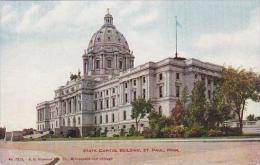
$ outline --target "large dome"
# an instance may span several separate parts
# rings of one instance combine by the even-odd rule
[[[104,50],[108,49],[114,51],[130,52],[129,47],[127,41],[123,35],[123,34],[119,32],[113,24],[113,19],[112,15],[108,13],[105,15],[104,20],[104,25],[95,33],[92,36],[88,46],[88,51],[92,51],[97,52],[103,48]]]
[[[126,70],[134,67],[134,56],[132,51],[130,51],[128,44],[123,34],[119,32],[113,24],[113,18],[111,14],[109,14],[109,9],[104,18],[104,23],[100,29],[95,33],[93,35],[90,40],[87,51],[83,54],[83,58],[84,76],[94,76],[98,82],[100,79],[106,79],[110,76],[120,75],[119,73]]]

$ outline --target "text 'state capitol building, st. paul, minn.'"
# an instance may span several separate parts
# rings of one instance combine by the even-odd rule
[[[64,85],[55,90],[55,96],[53,100],[44,102],[37,104],[37,130],[41,131],[52,130],[57,134],[63,133],[71,129],[77,129],[81,136],[93,134],[97,129],[106,130],[111,134],[117,134],[123,127],[126,132],[135,124],[135,120],[131,118],[132,111],[131,102],[138,97],[142,97],[151,100],[156,111],[161,111],[164,115],[168,116],[172,114],[177,100],[180,99],[183,88],[186,86],[190,95],[196,81],[201,80],[205,81],[206,91],[206,97],[211,99],[214,88],[214,80],[219,77],[222,67],[217,65],[205,62],[195,59],[188,59],[177,57],[170,57],[157,62],[148,62],[138,66],[134,66],[134,56],[128,45],[127,41],[122,33],[117,30],[113,23],[113,18],[111,14],[107,13],[104,18],[104,24],[92,37],[89,42],[88,48],[82,57],[83,61],[83,75],[78,74],[72,75],[70,80]],[[149,125],[147,117],[146,117],[139,122],[141,131]]]

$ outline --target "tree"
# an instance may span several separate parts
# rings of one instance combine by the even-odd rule
[[[255,114],[251,114],[247,116],[247,120],[250,121],[256,121],[256,119],[254,115]]]
[[[182,125],[183,121],[183,117],[184,111],[183,109],[184,105],[182,105],[180,100],[177,100],[176,103],[173,113],[174,120],[176,125]]]
[[[222,91],[221,91],[219,86],[217,86],[214,91],[213,95],[213,99],[207,102],[206,106],[207,120],[209,130],[210,128],[214,129],[217,125],[217,127],[225,121],[231,118],[231,107],[223,98],[224,96]]]
[[[135,100],[132,103],[131,101],[132,109],[132,115],[131,115],[134,120],[135,118],[136,130],[138,133],[138,127],[140,120],[144,118],[147,113],[150,113],[153,108],[153,106],[150,100],[147,101],[143,98],[139,97],[139,98]]]
[[[189,95],[187,86],[185,86],[182,91],[181,100],[180,100],[183,111],[186,111],[186,106],[188,99],[189,96],[187,95]]]
[[[194,122],[196,122],[201,125],[203,125],[205,124],[205,120],[206,116],[205,117],[206,108],[206,104],[205,89],[206,91],[205,85],[203,81],[197,81],[192,91],[191,104],[191,117],[192,117]]]
[[[243,120],[244,111],[246,110],[247,100],[250,99],[254,101],[259,101],[259,81],[259,77],[256,73],[251,70],[248,71],[244,69],[237,69],[230,67],[226,68],[223,68],[222,72],[221,83],[221,89],[224,95],[224,98],[231,106],[232,111],[235,113],[238,118],[239,122],[240,132],[242,132],[243,124],[242,120]]]

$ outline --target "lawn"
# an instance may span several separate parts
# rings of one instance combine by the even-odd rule
[[[169,139],[176,140],[182,140],[187,139],[185,140],[192,139],[190,140],[195,139],[236,139],[253,138],[260,138],[260,135],[242,135],[240,136],[230,136],[212,137],[201,137],[183,138],[144,138],[144,136],[128,136],[110,137],[84,137],[74,138],[56,137],[51,137],[53,138],[48,137],[41,139],[41,138],[32,140],[30,139],[23,140],[26,142],[29,141],[65,141],[82,140],[154,140],[171,140]]]

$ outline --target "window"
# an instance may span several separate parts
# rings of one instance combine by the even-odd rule
[[[113,112],[112,117],[112,122],[114,122],[115,121],[114,114]]]
[[[103,107],[103,101],[100,101],[100,108],[102,111]]]
[[[136,80],[133,81],[134,86],[136,86]]]
[[[180,95],[180,87],[178,86],[176,86],[176,97],[179,97]]]
[[[127,88],[128,87],[126,82],[125,84],[125,88]]]
[[[159,97],[162,98],[163,96],[163,86],[159,86]]]
[[[96,125],[97,123],[97,117],[95,115],[95,120],[94,121]]]
[[[56,127],[58,127],[58,121],[56,121]]]
[[[143,96],[144,100],[146,96],[146,91],[147,90],[143,89]]]
[[[211,80],[209,78],[208,80],[208,85],[212,84],[211,83]]]
[[[112,92],[115,93],[115,88],[112,88]]]
[[[108,41],[110,41],[110,37],[108,37]]]
[[[208,99],[211,99],[211,92],[212,91],[208,90]]]
[[[126,120],[126,111],[123,111],[123,120]]]
[[[96,69],[99,69],[100,67],[100,61],[98,60],[96,60]]]
[[[136,91],[134,91],[133,94],[134,96],[134,100],[136,100]]]
[[[94,104],[95,110],[97,110],[97,101],[95,101]]]
[[[201,80],[204,81],[205,81],[205,76],[203,75],[201,75]]]
[[[163,76],[161,72],[159,75],[159,80],[162,80],[163,78]]]
[[[123,67],[123,62],[121,61],[119,61],[119,68],[122,69]]]
[[[123,125],[123,129],[127,128],[125,127],[127,126]]]
[[[195,78],[196,80],[198,75],[196,74],[195,74]]]
[[[98,39],[97,39],[99,43],[101,40],[99,37]]]
[[[109,108],[109,100],[107,98],[106,103],[106,108]]]
[[[81,122],[80,117],[78,117],[78,124],[82,123]]]
[[[102,124],[102,116],[100,116],[100,124]]]
[[[127,104],[128,100],[128,94],[126,92],[125,97],[125,101]]]
[[[111,68],[112,66],[111,60],[107,60],[107,68]]]
[[[95,98],[97,98],[97,93],[95,93]]]
[[[147,82],[146,81],[146,78],[144,76],[143,78],[143,83]]]
[[[180,78],[180,77],[179,73],[176,73],[176,80],[179,80]]]
[[[100,92],[100,97],[102,97],[102,92]]]
[[[108,123],[108,115],[106,115],[106,123]]]
[[[110,91],[106,90],[106,94],[108,97],[109,92]]]
[[[115,98],[112,98],[112,106],[115,107]]]

